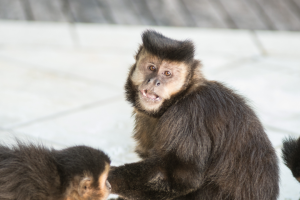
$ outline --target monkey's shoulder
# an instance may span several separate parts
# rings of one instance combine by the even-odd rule
[[[196,88],[192,88],[194,89],[188,93],[182,98],[175,103],[177,104],[172,105],[169,110],[173,112],[179,112],[180,109],[183,112],[190,112],[194,110],[200,111],[204,111],[215,110],[222,111],[236,110],[237,108],[241,108],[238,110],[251,110],[247,104],[245,98],[238,94],[233,90],[226,86],[222,83],[215,81],[206,81],[200,85]]]
[[[215,99],[215,101],[210,102],[212,103],[216,103],[217,100],[221,101],[226,99],[231,101],[235,101],[236,103],[239,101],[245,102],[245,99],[235,91],[227,86],[223,83],[216,81],[206,81],[196,89],[195,89],[193,93],[190,94],[195,95],[200,95],[198,96],[202,98],[198,100]]]

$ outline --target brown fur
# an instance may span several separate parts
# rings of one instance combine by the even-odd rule
[[[283,141],[282,156],[286,166],[290,169],[294,177],[300,182],[300,138],[296,139],[292,138],[288,138]]]
[[[209,200],[276,200],[278,195],[278,161],[274,150],[260,122],[252,109],[248,106],[243,98],[222,84],[215,81],[206,80],[201,73],[200,62],[193,59],[193,55],[179,54],[179,59],[169,60],[188,46],[152,31],[147,31],[143,36],[143,44],[138,51],[137,62],[133,65],[125,86],[127,99],[134,107],[135,124],[134,137],[137,141],[136,151],[143,160],[136,163],[127,164],[113,169],[110,173],[108,179],[112,185],[112,192],[118,194],[125,199],[144,200],[194,200],[198,199]],[[180,91],[163,100],[155,110],[146,108],[147,102],[141,99],[140,88],[150,88],[154,87],[154,91],[167,91],[156,89],[160,87],[169,87],[170,84],[163,84],[163,79],[157,73],[145,71],[139,83],[131,79],[137,68],[142,69],[148,62],[152,62],[153,58],[161,61],[155,64],[159,72],[161,63],[170,62],[177,66],[180,62],[185,64],[188,72]],[[152,54],[144,64],[137,64],[145,51]],[[148,82],[149,77],[161,81],[160,85],[153,86]],[[158,45],[156,51],[154,43]],[[157,44],[159,40],[163,44]],[[162,50],[165,45],[166,51]],[[163,53],[161,57],[158,52]],[[182,55],[186,58],[182,60]]]
[[[154,127],[155,128],[158,121],[158,119],[151,117],[143,113],[139,113],[137,110],[135,113],[136,117],[136,124],[137,124],[140,126],[136,126],[136,133],[134,136],[134,137],[138,143],[137,148],[136,146],[136,151],[139,155],[140,157],[144,158],[149,157],[147,150],[153,148],[154,144],[154,140],[153,142],[152,139],[151,135],[154,131]]]
[[[26,145],[18,142],[18,145],[11,148],[0,145],[0,199],[3,200],[105,200],[110,192],[110,185],[106,186],[106,179],[109,171],[110,159],[102,151],[84,146],[77,146],[58,151],[40,146],[32,145],[34,144]]]

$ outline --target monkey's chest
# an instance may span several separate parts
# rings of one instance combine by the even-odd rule
[[[141,158],[146,158],[152,155],[151,154],[151,153],[155,145],[155,143],[152,136],[150,132],[146,131],[147,132],[139,132],[134,135],[136,136],[134,136],[137,142],[135,150]]]
[[[139,155],[142,158],[146,158],[150,156],[153,149],[155,145],[155,140],[154,136],[156,127],[158,122],[158,119],[154,118],[151,117],[141,113],[137,113],[136,116],[136,121],[134,135],[134,139],[137,141],[135,150]]]

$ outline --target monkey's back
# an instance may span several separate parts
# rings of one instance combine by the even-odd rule
[[[214,141],[207,167],[207,184],[204,185],[205,190],[202,194],[203,199],[244,199],[273,200],[277,199],[279,188],[278,184],[279,178],[278,160],[275,151],[254,111],[249,107],[243,97],[237,94],[232,90],[217,82],[212,82],[208,81],[205,86],[195,94],[198,101],[200,109],[205,113],[203,123],[206,128],[209,138],[214,138]],[[208,192],[210,189],[216,192]],[[216,190],[220,190],[218,195]],[[212,194],[216,195],[214,198]]]
[[[47,149],[42,146],[26,145],[20,143],[12,148],[0,145],[0,200],[56,200],[60,199],[59,194],[60,179],[59,178],[57,166],[55,160],[51,154],[51,150]]]
[[[200,187],[196,192],[193,192],[185,199],[222,200],[226,199],[231,200],[273,200],[277,199],[279,188],[278,184],[279,180],[278,160],[275,151],[254,111],[247,104],[244,98],[222,84],[214,81],[206,81],[187,96],[179,101],[174,105],[170,107],[158,121],[159,128],[154,129],[160,131],[154,137],[155,144],[151,144],[156,148],[154,152],[166,152],[165,158],[170,158],[173,163],[179,162],[190,163],[183,168],[187,169],[191,168],[199,173],[194,173],[190,181],[197,183],[201,182]],[[171,149],[171,151],[163,151],[166,149]],[[168,133],[167,137],[164,133]]]

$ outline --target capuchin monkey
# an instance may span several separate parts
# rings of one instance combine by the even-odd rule
[[[143,161],[124,165],[114,168],[110,171],[108,179],[112,187],[112,193],[117,194],[122,198],[132,200],[263,200],[276,200],[278,195],[278,160],[274,150],[259,120],[254,112],[247,104],[244,98],[219,82],[207,80],[202,74],[200,62],[194,58],[194,44],[190,41],[180,41],[168,38],[157,32],[148,29],[142,35],[142,44],[139,48],[135,57],[136,63],[131,67],[125,87],[127,99],[134,108],[135,123],[134,136],[137,143],[136,151]]]
[[[294,177],[300,182],[300,138],[296,139],[290,138],[288,138],[283,141],[282,156],[283,159],[286,166],[291,170]]]
[[[3,200],[104,200],[108,197],[111,188],[107,178],[110,166],[110,160],[108,156],[101,151],[85,146],[77,146],[58,151],[53,149],[48,149],[40,145],[36,145],[30,144],[28,145],[18,142],[18,144],[10,148],[2,145],[0,147],[0,199]]]

